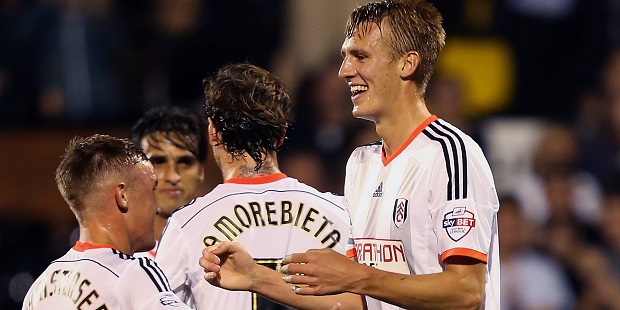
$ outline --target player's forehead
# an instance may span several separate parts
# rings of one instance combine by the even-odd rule
[[[146,182],[151,184],[155,182],[156,182],[156,176],[154,172],[154,168],[151,162],[149,161],[142,161],[140,162],[135,164],[134,169],[137,176],[142,179]]]
[[[193,146],[188,144],[188,140],[183,138],[180,134],[174,133],[170,133],[156,132],[146,136],[140,141],[140,145],[147,154],[152,153],[172,153],[192,155],[192,150]]]
[[[342,57],[349,54],[372,49],[384,45],[384,26],[380,27],[375,23],[369,23],[360,24],[351,34],[352,35],[346,37],[342,45],[341,50]]]

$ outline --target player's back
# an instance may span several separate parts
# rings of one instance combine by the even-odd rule
[[[321,193],[313,188],[280,173],[268,176],[248,179],[235,179],[217,186],[212,192],[175,212],[171,218],[162,238],[158,249],[157,260],[169,279],[174,290],[185,290],[178,292],[180,296],[199,309],[276,309],[265,307],[269,302],[247,292],[231,292],[211,286],[202,278],[203,270],[198,264],[198,260],[204,247],[220,241],[232,241],[241,243],[257,262],[278,270],[284,256],[290,253],[303,252],[309,249],[330,247],[341,253],[345,253],[350,231],[350,219],[344,206],[343,197],[327,193]]]
[[[162,272],[151,259],[143,258],[136,258],[109,247],[79,242],[63,256],[51,263],[30,288],[24,300],[23,309],[141,309],[180,308],[187,309],[170,290],[169,285]]]

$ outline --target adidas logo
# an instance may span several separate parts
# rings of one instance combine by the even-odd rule
[[[383,182],[381,182],[373,194],[373,198],[377,198],[382,197],[383,193],[382,192]]]

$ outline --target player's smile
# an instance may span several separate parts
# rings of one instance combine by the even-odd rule
[[[368,90],[368,86],[364,85],[350,85],[351,94],[351,99],[354,101],[360,97],[364,93]]]

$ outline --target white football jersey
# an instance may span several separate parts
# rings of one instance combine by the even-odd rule
[[[468,136],[447,122],[431,116],[413,132],[402,146],[389,158],[385,158],[381,143],[356,148],[347,162],[345,186],[345,196],[352,220],[352,233],[359,262],[384,270],[404,274],[427,274],[443,272],[443,260],[454,255],[473,257],[487,264],[486,296],[484,309],[499,309],[499,258],[497,218],[499,203],[490,168],[479,146]],[[367,297],[369,309],[400,309],[395,306]]]
[[[350,233],[350,220],[342,196],[319,192],[315,189],[281,173],[261,177],[231,179],[219,185],[211,192],[174,212],[168,222],[158,246],[156,260],[168,277],[173,290],[189,305],[198,309],[277,309],[275,303],[254,293],[228,291],[211,285],[203,279],[204,271],[198,262],[204,248],[220,241],[232,241],[241,243],[258,263],[279,270],[282,260],[287,254],[328,247],[344,254],[347,249]]]
[[[75,246],[60,258],[52,262],[31,286],[23,302],[22,310],[91,309],[103,310],[108,309],[190,309],[171,290],[168,282],[163,272],[152,259],[144,258],[135,258],[119,251],[107,245],[95,245],[78,241]]]

